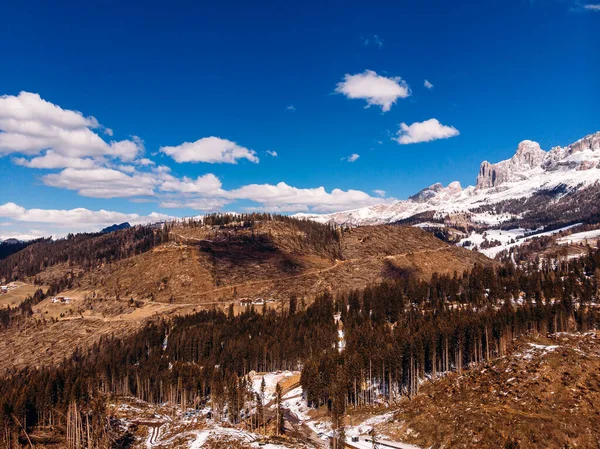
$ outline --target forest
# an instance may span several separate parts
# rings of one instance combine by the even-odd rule
[[[69,234],[65,238],[55,239],[50,238],[37,240],[20,251],[0,260],[0,280],[7,282],[37,275],[46,268],[60,264],[75,265],[84,270],[92,269],[99,264],[114,262],[147,251],[164,242],[168,241],[168,226],[157,227],[147,225],[134,227],[116,232],[104,234]]]
[[[136,333],[125,338],[105,338],[91,348],[75,350],[72,356],[56,366],[3,373],[0,383],[0,441],[7,445],[24,439],[32,429],[51,426],[64,434],[71,447],[126,447],[131,438],[106,413],[105,403],[113,396],[131,396],[153,403],[171,402],[185,409],[202,407],[209,402],[215,415],[232,423],[246,422],[253,426],[266,425],[261,420],[262,399],[250,391],[246,376],[251,371],[302,370],[301,383],[308,403],[314,407],[327,407],[339,437],[343,439],[343,418],[346,408],[393,401],[418,394],[420,379],[435,377],[449,371],[461,372],[473,365],[505,354],[516,337],[530,333],[549,333],[574,330],[585,331],[597,325],[599,312],[589,305],[599,296],[600,250],[590,250],[588,255],[580,259],[550,264],[516,266],[510,263],[495,267],[475,267],[472,271],[450,276],[435,275],[427,282],[410,275],[335,297],[325,292],[309,305],[291,296],[285,311],[250,307],[237,316],[232,311],[208,310],[170,320],[156,319]],[[344,349],[337,346],[338,326],[343,326],[346,343]],[[338,324],[333,317],[337,314],[341,318]]]

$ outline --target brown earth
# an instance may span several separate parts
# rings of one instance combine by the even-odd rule
[[[242,298],[261,298],[286,299],[293,293],[309,299],[324,291],[338,292],[367,285],[413,272],[427,279],[434,272],[454,273],[470,269],[475,263],[484,264],[492,263],[485,256],[447,244],[418,228],[390,226],[362,227],[344,232],[337,247],[310,245],[299,231],[280,221],[260,224],[250,231],[221,231],[216,235],[206,228],[178,227],[171,232],[177,241],[156,248],[150,252],[102,267],[84,275],[78,287],[83,290],[94,291],[103,297],[145,299],[166,302],[204,304],[238,300]]]
[[[488,365],[474,368],[460,375],[454,373],[433,383],[427,382],[418,396],[411,401],[404,402],[392,421],[381,426],[380,431],[398,439],[424,447],[439,448],[588,448],[598,449],[600,440],[600,333],[564,334],[551,338],[538,338],[534,342],[521,340],[510,355],[499,359]]]

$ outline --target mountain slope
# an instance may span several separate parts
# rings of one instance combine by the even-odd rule
[[[102,297],[120,297],[177,303],[198,304],[235,301],[243,298],[286,299],[293,294],[310,298],[323,291],[340,292],[393,278],[411,272],[428,279],[434,271],[450,274],[470,269],[475,263],[486,265],[491,263],[486,257],[448,244],[417,228],[390,226],[363,227],[341,231],[319,225],[324,233],[310,238],[306,229],[298,228],[294,222],[260,221],[247,228],[236,227],[220,228],[177,225],[170,230],[172,241],[142,254],[100,267],[83,275],[76,284],[79,289],[98,292]]]
[[[484,161],[481,165],[476,185],[462,188],[458,182],[454,182],[445,187],[438,183],[424,189],[406,200],[343,212],[324,215],[297,214],[297,216],[323,222],[345,223],[355,225],[391,223],[403,221],[413,224],[431,221],[438,223],[452,223],[461,222],[466,225],[487,228],[508,223],[511,227],[525,226],[532,228],[541,226],[565,224],[600,217],[600,207],[596,200],[600,192],[600,132],[587,136],[566,147],[556,147],[547,152],[541,149],[538,143],[526,140],[520,143],[514,156],[510,159],[494,164]]]

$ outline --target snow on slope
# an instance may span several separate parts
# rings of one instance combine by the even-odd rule
[[[417,214],[432,211],[440,218],[448,214],[466,213],[483,206],[489,206],[503,201],[527,197],[537,192],[559,188],[568,191],[592,185],[600,181],[600,131],[565,147],[556,147],[547,152],[540,149],[537,143],[529,141],[521,142],[516,153],[511,159],[492,164],[486,161],[482,163],[476,186],[470,186],[463,189],[458,182],[454,182],[445,187],[438,183],[427,188],[406,200],[324,215],[310,214],[297,214],[296,217],[309,219],[321,222],[333,221],[339,224],[366,225],[389,223],[409,218]],[[489,225],[497,224],[519,217],[507,214],[488,213],[474,213],[471,217],[472,221]]]
[[[461,240],[458,245],[466,248],[471,249],[477,246],[480,252],[488,257],[493,258],[504,250],[519,246],[533,239],[556,234],[574,227],[581,225],[581,223],[576,223],[565,227],[549,231],[532,234],[533,230],[528,230],[520,228],[509,230],[488,230],[483,233],[473,232],[467,237]],[[500,241],[500,245],[489,248],[481,249],[480,246],[486,239],[489,243],[495,240]],[[471,246],[465,246],[466,242],[471,242]],[[523,238],[526,234],[527,237]],[[600,230],[597,232],[600,234]]]
[[[275,399],[276,393],[276,384],[282,381],[299,374],[299,372],[287,371],[282,371],[278,372],[271,372],[262,374],[258,373],[251,373],[250,376],[252,384],[252,388],[254,392],[260,394],[263,377],[265,381],[265,397],[264,399],[265,403],[269,402]]]
[[[577,244],[586,242],[590,243],[597,240],[600,236],[600,229],[576,233],[560,238],[556,241],[560,244]]]

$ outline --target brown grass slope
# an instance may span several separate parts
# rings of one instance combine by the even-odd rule
[[[421,394],[411,401],[407,401],[396,414],[393,421],[382,426],[381,431],[422,447],[441,448],[516,448],[521,449],[546,448],[598,448],[600,439],[600,333],[564,334],[549,339],[539,338],[534,341],[521,340],[512,354],[497,360],[489,365],[476,367],[460,375],[453,373],[433,383],[426,383]]]
[[[412,272],[428,279],[433,272],[452,273],[470,269],[475,263],[484,264],[493,263],[485,256],[452,246],[417,228],[390,226],[379,226],[355,228],[341,233],[338,240],[314,242],[287,222],[261,222],[249,229],[216,229],[180,226],[173,229],[170,234],[175,241],[155,248],[149,252],[106,265],[85,275],[80,282],[80,289],[97,291],[104,297],[143,299],[179,303],[212,304],[224,301],[259,297],[279,299],[294,294],[309,298],[324,291],[338,292],[379,282]]]

